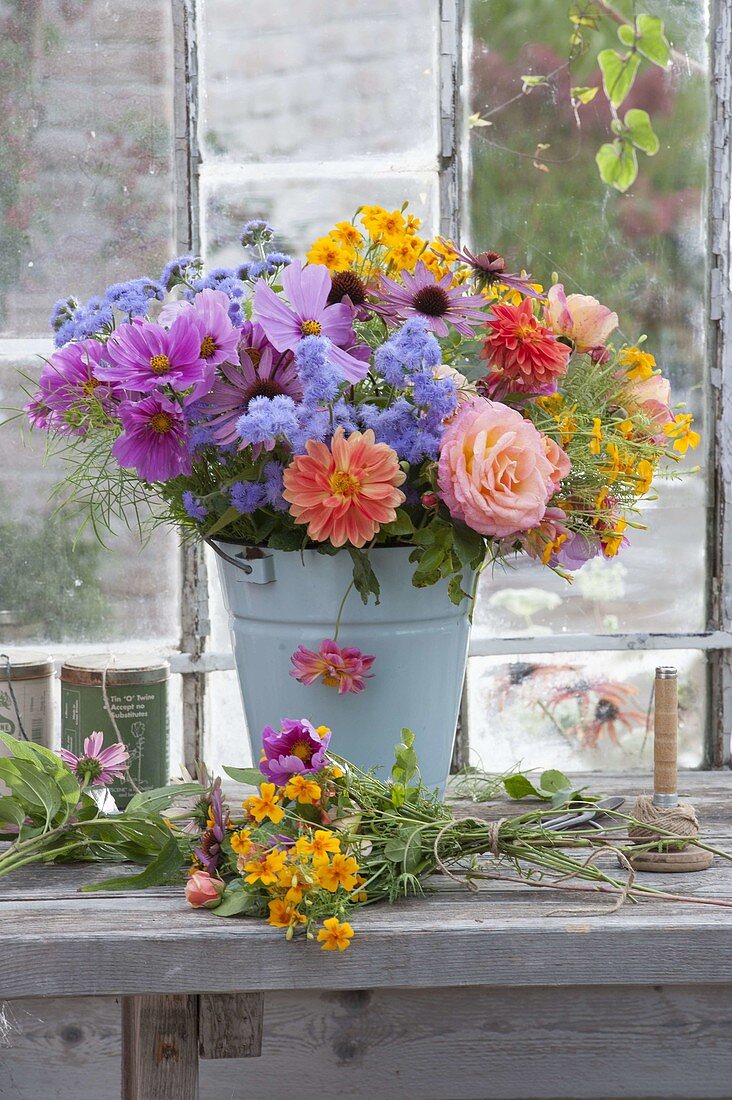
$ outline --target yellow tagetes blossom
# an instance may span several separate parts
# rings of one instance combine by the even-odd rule
[[[625,419],[616,425],[617,430],[626,438],[631,438],[633,431],[633,421],[630,419]]]
[[[260,796],[250,796],[243,804],[243,808],[259,823],[267,818],[276,824],[281,821],[284,816],[284,810],[278,804],[280,796],[274,783],[261,783],[260,788]]]
[[[396,239],[389,249],[385,258],[388,265],[398,271],[405,270],[412,272],[423,251],[425,242],[418,237],[411,237],[405,235]]]
[[[304,923],[306,918],[293,906],[281,899],[275,899],[268,904],[269,912],[268,923],[275,927],[282,928],[286,928],[300,923]]]
[[[635,345],[623,348],[618,357],[618,364],[626,368],[626,374],[629,379],[637,381],[645,380],[653,375],[656,362],[653,355],[643,351]]]
[[[691,429],[693,418],[691,414],[677,414],[672,422],[665,424],[663,430],[666,436],[674,440],[673,449],[682,454],[686,453],[689,448],[695,449],[700,441],[699,433]]]
[[[321,799],[322,791],[319,784],[303,775],[295,774],[290,779],[284,789],[285,796],[304,805],[314,805]]]
[[[352,857],[347,857],[342,854],[336,854],[330,861],[319,862],[316,869],[316,879],[320,886],[333,893],[340,887],[349,892],[353,890],[357,884],[358,862]]]
[[[325,265],[331,272],[348,270],[355,259],[355,250],[336,241],[329,237],[323,237],[316,241],[309,250],[306,257],[310,264]]]
[[[263,858],[252,860],[246,863],[244,867],[246,882],[253,884],[259,881],[264,885],[269,885],[277,882],[278,875],[284,865],[286,857],[284,851],[272,850]]]
[[[627,521],[623,516],[616,520],[614,528],[602,534],[600,538],[604,556],[610,558],[616,556],[623,543],[623,533],[627,526]]]
[[[400,210],[388,211],[378,206],[376,207],[364,207],[361,216],[362,222],[373,240],[389,245],[395,242],[405,234],[406,228],[406,221],[403,214]]]
[[[353,249],[357,249],[363,242],[363,236],[356,226],[346,220],[338,223],[330,230],[329,237],[340,244],[348,246]]]
[[[324,950],[335,950],[344,951],[349,945],[354,933],[352,926],[347,922],[340,922],[335,916],[324,921],[324,927],[318,933],[317,938],[322,944]]]
[[[653,465],[646,459],[641,459],[637,464],[635,472],[637,479],[637,492],[641,495],[646,494],[649,490],[653,480],[654,472]]]
[[[603,436],[601,420],[598,418],[593,418],[593,426],[591,434],[591,438],[588,444],[589,452],[595,455],[599,455],[601,451]]]
[[[233,851],[238,854],[246,854],[252,849],[251,830],[244,828],[232,833],[230,838],[231,846]]]
[[[340,839],[328,830],[321,829],[316,831],[311,839],[302,836],[296,841],[295,848],[298,855],[302,858],[314,857],[327,858],[329,853],[340,853]]]

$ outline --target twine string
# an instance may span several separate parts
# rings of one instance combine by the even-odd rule
[[[108,654],[107,661],[102,671],[102,682],[101,682],[103,702],[104,707],[110,719],[117,740],[119,744],[126,748],[126,746],[111,706],[108,694],[107,685],[107,676],[110,666],[114,664],[115,660],[114,655]],[[127,770],[127,780],[134,791],[139,794],[142,791],[133,778],[128,763]]]
[[[12,666],[10,656],[4,653],[0,653],[0,657],[5,663],[5,671],[8,690],[12,703],[20,732],[24,740],[30,741],[31,739],[26,732],[23,724],[17,699],[13,686],[12,679]]]
[[[695,839],[699,834],[699,823],[694,809],[690,804],[682,802],[674,807],[660,807],[655,805],[651,796],[642,794],[637,800],[633,812],[634,822],[628,827],[629,836],[635,840],[668,840],[667,834],[671,833],[684,840]]]

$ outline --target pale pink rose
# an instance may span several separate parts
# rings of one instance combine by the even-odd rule
[[[545,321],[557,336],[565,336],[573,341],[578,352],[582,353],[599,348],[605,344],[610,334],[618,326],[618,315],[592,296],[577,294],[566,295],[562,284],[554,284],[548,292]]]
[[[565,463],[551,448],[547,448],[545,438],[532,423],[504,404],[477,397],[464,406],[445,432],[441,444],[438,472],[438,483],[442,497],[452,516],[482,534],[499,538],[529,530],[541,521],[559,482]]]
[[[546,455],[553,468],[551,479],[555,491],[559,490],[561,482],[569,473],[571,468],[571,464],[567,455],[561,447],[551,438],[543,435],[543,443]]]
[[[623,401],[625,408],[631,416],[639,412],[647,416],[661,426],[673,419],[669,404],[671,395],[670,382],[660,374],[655,374],[647,378],[640,380],[629,381],[624,388]]]
[[[185,887],[185,898],[192,907],[214,908],[220,903],[225,887],[224,881],[213,878],[207,871],[199,870],[191,875]]]

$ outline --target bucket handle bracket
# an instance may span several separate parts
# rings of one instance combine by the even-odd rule
[[[251,583],[266,584],[275,581],[274,566],[274,560],[272,555],[265,555],[256,558],[246,559],[243,554],[231,555],[222,549],[213,539],[205,538],[203,539],[220,558],[239,570],[241,574],[240,579]]]

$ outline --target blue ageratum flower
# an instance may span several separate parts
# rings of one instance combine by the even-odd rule
[[[229,494],[232,505],[243,514],[251,514],[265,502],[265,491],[262,485],[256,482],[238,482],[230,487]]]
[[[207,510],[200,500],[189,490],[185,490],[182,496],[182,503],[189,517],[197,521],[204,521],[207,515]]]
[[[143,317],[147,315],[151,299],[162,300],[165,292],[162,285],[147,277],[143,277],[112,285],[105,290],[104,300],[109,306],[131,317]]]

